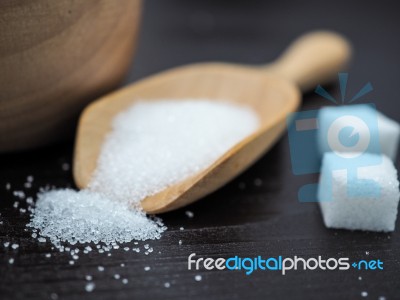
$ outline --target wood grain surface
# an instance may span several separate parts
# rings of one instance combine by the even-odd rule
[[[15,197],[4,186],[9,182],[14,190],[24,190],[28,196],[35,196],[38,189],[48,184],[58,187],[74,186],[71,170],[63,171],[63,164],[72,164],[73,141],[28,152],[0,156],[0,212],[3,223],[0,227],[0,299],[51,299],[53,292],[61,299],[75,300],[82,299],[207,299],[378,299],[381,295],[389,299],[400,299],[400,221],[395,232],[390,234],[329,230],[324,227],[318,205],[311,203],[306,204],[297,202],[297,190],[301,185],[315,181],[315,176],[294,176],[291,170],[288,140],[284,138],[247,171],[223,188],[187,208],[164,214],[163,219],[169,229],[160,240],[148,242],[154,249],[153,255],[115,250],[110,257],[95,253],[82,257],[72,266],[68,264],[69,256],[52,251],[50,243],[37,243],[24,228],[30,217],[13,208]],[[224,1],[146,0],[144,7],[143,25],[136,59],[125,82],[129,83],[166,69],[194,62],[221,61],[258,65],[275,59],[290,41],[304,32],[318,28],[332,29],[341,32],[353,42],[354,55],[349,71],[348,95],[352,96],[366,83],[371,81],[375,90],[364,98],[364,102],[374,102],[380,110],[395,120],[400,121],[400,109],[398,99],[398,80],[400,76],[400,27],[398,2],[366,0],[361,3],[342,0],[332,1],[263,1]],[[243,272],[225,271],[188,271],[187,256],[195,252],[199,257],[262,256],[293,256],[314,257],[319,255],[337,257],[346,256],[354,260],[371,258],[384,260],[384,271],[297,271],[283,276],[279,273],[258,271],[247,277]],[[314,109],[328,103],[312,92],[304,97],[302,110]],[[85,275],[92,275],[97,287],[91,294],[85,291]],[[20,243],[18,251],[6,250],[1,245],[6,241]],[[28,174],[35,177],[32,189],[24,188],[23,184]],[[126,285],[112,277],[117,273],[130,280]],[[337,85],[328,90],[335,96],[340,95]],[[185,210],[194,212],[194,218],[186,217]],[[198,274],[203,275],[200,283],[193,278]],[[102,273],[97,270],[99,264],[106,268]],[[12,266],[7,263],[10,258],[16,259]],[[261,185],[254,184],[257,178],[263,180]],[[367,298],[360,296],[363,291],[369,292]],[[52,253],[52,259],[45,258],[45,253]],[[164,288],[164,282],[170,282],[170,288]],[[145,271],[144,266],[151,266],[151,271]],[[400,162],[398,158],[395,164],[399,170]]]
[[[120,81],[129,67],[139,25],[140,7],[141,0],[121,0],[117,1],[99,0],[81,0],[77,1],[63,0],[16,1],[6,0],[0,2],[0,152],[28,149],[37,147],[70,137],[75,126],[78,115],[87,103],[115,87]]]

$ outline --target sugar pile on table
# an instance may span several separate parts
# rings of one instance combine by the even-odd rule
[[[57,246],[62,242],[67,242],[73,245],[77,243],[88,243],[92,242],[97,243],[102,242],[106,244],[111,244],[112,242],[123,243],[133,240],[154,239],[159,238],[164,229],[161,221],[147,218],[143,212],[136,209],[130,208],[116,201],[113,201],[100,193],[95,193],[88,190],[83,190],[79,192],[68,189],[63,190],[56,190],[40,193],[37,202],[34,215],[29,225],[40,230],[40,235],[49,238],[51,242]]]
[[[79,192],[69,189],[46,191],[40,193],[28,227],[33,227],[38,233],[38,238],[47,237],[58,249],[63,249],[62,243],[67,242],[71,244],[92,242],[115,246],[120,243],[138,240],[157,239],[166,228],[160,219],[148,218],[141,209],[139,203],[145,197],[155,194],[172,185],[208,167],[224,153],[257,129],[258,121],[257,114],[245,107],[237,106],[223,102],[204,100],[188,100],[182,101],[167,100],[137,103],[120,114],[114,119],[111,130],[102,147],[97,168],[88,188]]]

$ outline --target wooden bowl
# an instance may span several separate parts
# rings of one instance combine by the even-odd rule
[[[1,0],[0,5],[0,152],[28,149],[48,144],[66,137],[73,132],[79,113],[90,101],[111,90],[119,83],[130,65],[139,25],[139,19],[141,7],[141,0],[120,0],[116,1],[104,0],[39,0],[35,1],[23,0]]]

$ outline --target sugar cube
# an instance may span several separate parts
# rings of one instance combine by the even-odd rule
[[[367,134],[371,134],[371,143],[374,130],[377,128],[377,137],[379,141],[379,147],[368,147],[367,152],[384,154],[394,161],[396,159],[400,135],[400,125],[395,121],[387,117],[383,114],[377,111],[373,106],[365,104],[349,105],[331,107],[326,107],[321,109],[318,114],[318,146],[321,154],[331,151],[348,151],[352,152],[350,145],[345,145],[346,150],[340,149],[341,144],[330,144],[326,141],[330,138],[328,132],[332,128],[334,122],[339,131],[346,128],[344,127],[354,127],[354,122],[348,117],[355,117],[362,120],[361,124],[355,128],[354,132],[349,128],[348,135],[349,142],[356,142],[357,132],[361,138]]]
[[[327,227],[332,228],[340,228],[356,230],[382,231],[386,232],[394,230],[400,194],[399,189],[399,182],[397,178],[397,171],[392,162],[387,156],[383,155],[364,153],[363,155],[372,162],[380,161],[380,164],[373,163],[369,166],[364,166],[357,168],[353,174],[351,169],[338,169],[337,164],[337,154],[332,152],[324,153],[317,197],[320,205],[324,222]]]

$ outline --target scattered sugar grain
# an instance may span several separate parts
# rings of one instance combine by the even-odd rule
[[[128,280],[129,279],[125,278],[123,279],[122,280],[123,285],[124,284],[128,284]]]
[[[23,199],[25,198],[25,193],[23,191],[15,190],[14,192],[13,190],[13,195],[18,198]]]
[[[384,296],[380,296],[379,295],[378,300],[386,300],[386,297]]]
[[[361,275],[360,277],[359,275],[358,280],[361,281],[362,279]]]
[[[64,171],[68,171],[70,169],[70,165],[67,163],[63,163],[62,166],[62,170]]]
[[[98,271],[100,272],[102,272],[106,269],[102,266],[98,266]]]
[[[19,244],[15,244],[15,243],[11,245],[11,248],[15,250],[19,248]]]
[[[46,242],[46,239],[42,237],[40,237],[39,236],[38,241],[42,243]]]
[[[131,249],[128,247],[124,247],[124,251],[129,251]]]
[[[52,256],[50,255],[52,254],[49,253],[45,254],[46,259],[47,258],[50,258]]]
[[[120,264],[121,267],[125,267],[125,264],[123,263]]]
[[[254,185],[257,187],[258,187],[262,186],[263,182],[260,178],[256,178],[254,181]]]
[[[365,254],[368,255],[369,255],[369,251],[366,251]]]
[[[94,282],[90,282],[86,284],[85,287],[86,292],[92,292],[95,288],[95,284]]]
[[[164,285],[165,288],[170,288],[171,284],[169,282],[165,282]]]
[[[52,293],[51,292],[50,297],[52,300],[57,300],[58,298],[58,294],[54,293]]]
[[[120,275],[118,274],[114,274],[114,278],[117,280],[120,279]]]
[[[86,275],[85,278],[87,281],[92,281],[93,277],[90,275]]]
[[[8,248],[10,244],[10,242],[4,242],[3,244],[5,248]]]
[[[180,230],[183,231],[184,229],[184,227],[180,227]]]
[[[28,182],[32,183],[34,179],[35,178],[31,175],[29,175],[29,177],[28,175],[26,179],[27,181]]]
[[[70,260],[69,263],[70,265],[74,265],[76,263],[72,260]]]
[[[6,183],[5,188],[7,189],[5,190],[10,190],[11,188],[11,184],[10,183]]]
[[[197,275],[194,277],[196,282],[197,280],[198,282],[202,280],[202,276],[201,275]]]
[[[194,213],[191,211],[187,210],[185,213],[188,218],[193,218],[194,217]]]
[[[179,245],[182,245],[182,240],[179,240],[178,244],[179,242]]]
[[[13,264],[14,262],[14,258],[11,258],[8,260],[9,264]]]
[[[362,291],[361,294],[362,297],[367,297],[368,296],[368,292],[364,291]]]
[[[152,268],[149,266],[145,266],[144,269],[146,271],[148,271]]]

